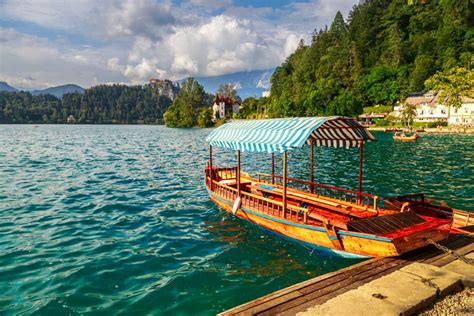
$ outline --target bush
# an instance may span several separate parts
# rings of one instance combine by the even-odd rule
[[[380,119],[382,120],[379,120],[375,122],[375,126],[380,127],[385,127],[389,126],[391,122],[385,119]]]
[[[363,113],[369,114],[372,113],[387,113],[392,111],[393,107],[391,106],[374,106],[370,107],[364,107],[363,109]]]

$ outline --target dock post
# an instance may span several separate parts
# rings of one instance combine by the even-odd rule
[[[275,184],[275,155],[273,151],[272,154],[272,184]]]
[[[287,217],[286,216],[287,196],[287,154],[285,150],[283,153],[283,218]]]
[[[358,204],[361,204],[362,202],[362,186],[363,166],[363,142],[361,139],[359,142],[359,167],[358,186],[358,194],[359,192],[358,199]]]
[[[310,192],[313,193],[314,189],[313,190],[314,174],[314,143],[312,139],[310,141],[311,148],[310,149]]]
[[[213,190],[213,175],[212,177],[213,172],[213,168],[212,153],[212,145],[209,145],[209,167],[210,187],[212,192]]]
[[[241,194],[241,189],[240,172],[240,161],[241,159],[240,150],[237,150],[237,165],[236,176],[237,186],[238,194],[239,198]]]

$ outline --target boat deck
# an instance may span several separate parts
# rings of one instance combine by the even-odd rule
[[[452,255],[447,254],[431,245],[395,258],[374,258],[355,265],[308,280],[283,289],[220,313],[219,315],[292,315],[304,311],[310,307],[322,304],[335,297],[402,268],[414,262],[426,263],[439,267],[444,266],[457,259]],[[474,252],[474,239],[459,235],[452,235],[441,243],[461,255],[465,255]]]

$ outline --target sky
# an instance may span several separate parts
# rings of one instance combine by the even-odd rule
[[[15,87],[24,89],[43,88],[69,83],[89,87],[94,85],[111,83],[142,84],[152,78],[164,78],[176,80],[191,76],[212,76],[237,72],[273,68],[282,63],[295,49],[300,39],[309,40],[314,29],[319,29],[330,23],[339,9],[345,18],[357,0],[301,0],[297,1],[269,0],[97,0],[0,0],[0,79]]]

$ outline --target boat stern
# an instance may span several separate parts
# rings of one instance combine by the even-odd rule
[[[439,242],[447,238],[450,232],[452,221],[448,220],[436,220],[436,223],[428,222],[431,227],[422,227],[427,225],[420,224],[405,230],[397,231],[398,236],[391,236],[394,245],[399,255],[403,254],[407,252],[421,248],[429,245],[433,242]]]

